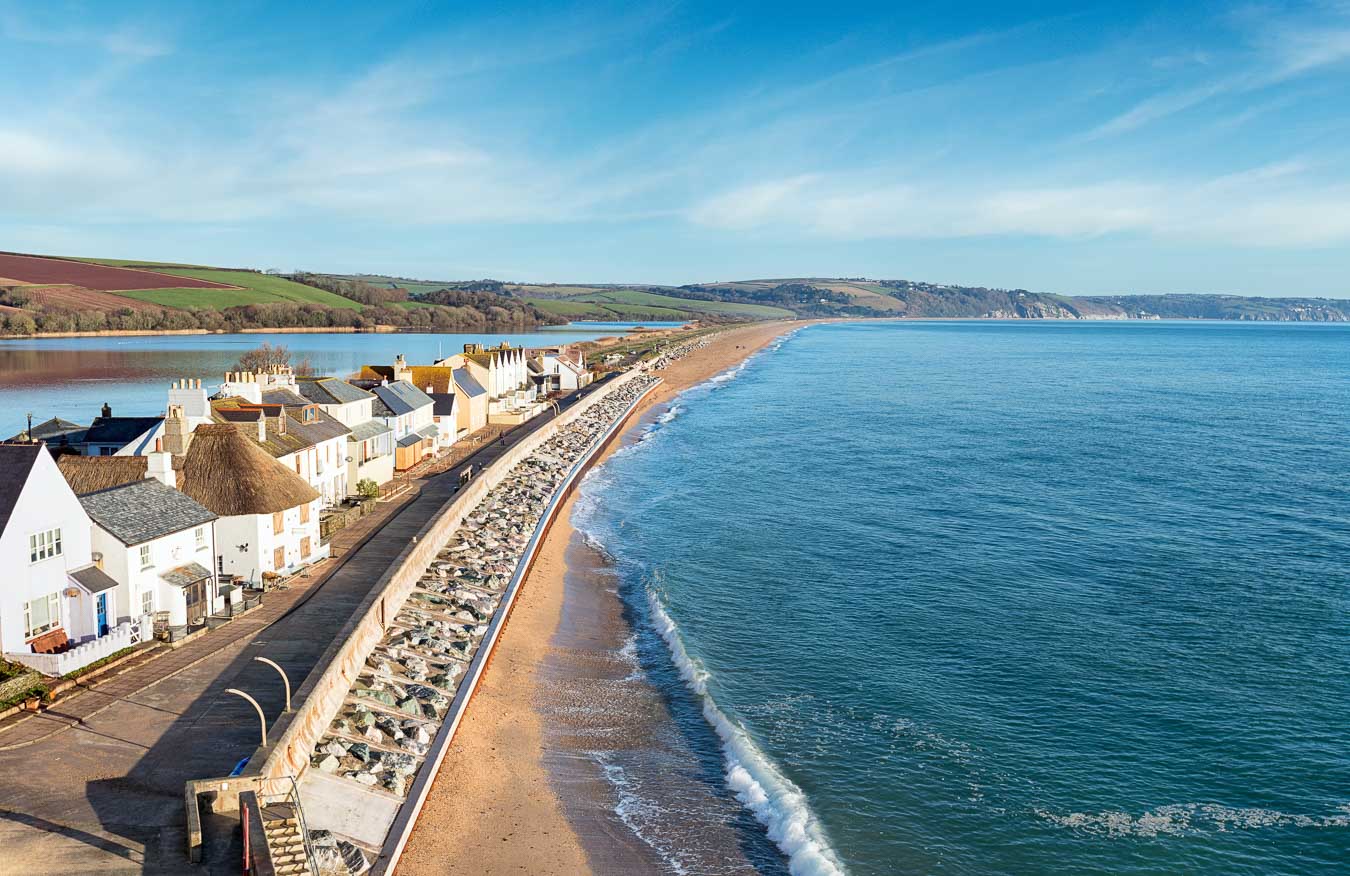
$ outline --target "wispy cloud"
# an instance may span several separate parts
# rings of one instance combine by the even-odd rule
[[[1143,100],[1088,132],[1088,140],[1124,134],[1227,96],[1249,94],[1350,62],[1350,15],[1343,9],[1318,22],[1292,21],[1258,8],[1252,8],[1242,18],[1250,48],[1222,59],[1199,49],[1155,61],[1152,67],[1165,70],[1199,65],[1206,68],[1222,62],[1230,71],[1203,82],[1164,90]]]
[[[819,175],[766,182],[718,194],[689,211],[691,221],[721,230],[752,230],[839,239],[930,239],[1012,235],[1060,239],[1081,239],[1116,234],[1143,234],[1176,241],[1201,241],[1277,248],[1323,246],[1350,242],[1350,184],[1327,188],[1306,182],[1287,185],[1307,168],[1301,162],[1289,162],[1207,179],[1154,181],[1121,180],[1062,185],[971,185],[923,183],[878,185],[875,180]]]
[[[161,57],[172,53],[173,48],[165,39],[137,26],[128,24],[104,29],[69,23],[69,18],[58,24],[41,23],[7,8],[0,10],[0,39],[63,48],[96,48],[113,55],[141,59]]]

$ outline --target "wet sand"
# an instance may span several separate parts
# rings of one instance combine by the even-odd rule
[[[574,500],[569,498],[544,541],[487,670],[457,732],[397,869],[404,874],[515,874],[643,873],[656,871],[660,858],[613,814],[614,802],[596,764],[579,753],[587,747],[585,734],[615,730],[608,718],[621,713],[634,731],[633,745],[643,745],[640,728],[661,726],[663,702],[649,687],[624,683],[633,666],[619,653],[631,631],[602,556],[577,535],[570,522]],[[802,322],[745,326],[722,333],[713,342],[660,372],[665,381],[634,414],[620,441],[633,442],[643,414],[669,401],[676,394],[722,372]],[[708,849],[735,848],[734,829],[728,826],[726,837],[707,837]],[[732,860],[730,872],[742,869]]]

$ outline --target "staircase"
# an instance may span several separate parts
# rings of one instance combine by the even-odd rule
[[[294,874],[309,876],[312,872],[309,856],[306,848],[299,816],[295,805],[289,802],[277,802],[262,807],[261,814],[263,829],[275,874],[279,876],[290,876]]]
[[[261,788],[257,792],[245,791],[240,794],[241,819],[245,846],[246,872],[266,876],[318,876],[319,870],[300,802],[298,788],[291,776],[269,781],[273,793]]]

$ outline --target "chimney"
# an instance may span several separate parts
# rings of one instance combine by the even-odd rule
[[[266,418],[263,411],[259,411],[257,422],[257,439],[259,443],[265,443],[267,439],[266,430]]]
[[[395,357],[393,372],[393,377],[395,381],[404,380],[410,380],[412,373],[407,365],[405,357],[400,353]]]
[[[179,381],[175,381],[168,393],[168,402],[170,406],[176,405],[182,408],[187,419],[192,420],[209,419],[211,411],[207,393],[201,386],[201,380],[186,378]],[[226,375],[228,381],[230,375]]]
[[[176,475],[172,465],[172,455],[164,451],[162,438],[156,440],[155,450],[147,455],[147,477],[155,479],[172,488],[176,488]]]
[[[170,455],[180,457],[186,454],[192,438],[192,434],[182,405],[170,404],[164,423],[164,434],[161,445]]]
[[[288,416],[284,408],[282,408],[277,418],[276,430],[278,434],[285,435],[287,431],[287,420]]]
[[[101,416],[105,418],[110,418],[112,415],[112,410],[110,405],[105,402],[101,409]]]

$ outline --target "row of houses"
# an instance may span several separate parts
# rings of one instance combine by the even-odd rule
[[[166,411],[159,417],[114,417],[108,405],[88,427],[54,418],[0,444],[0,568],[19,571],[0,585],[0,653],[57,676],[116,652],[153,626],[179,638],[238,603],[246,586],[259,587],[268,577],[288,575],[329,555],[318,525],[324,509],[347,500],[364,480],[382,484],[489,423],[516,423],[544,408],[548,395],[582,387],[591,379],[581,355],[563,348],[528,351],[504,346],[489,350],[476,347],[428,366],[410,366],[400,355],[391,366],[368,365],[353,379],[297,376],[285,366],[251,373],[228,373],[213,393],[198,379],[176,380],[168,390]]]

